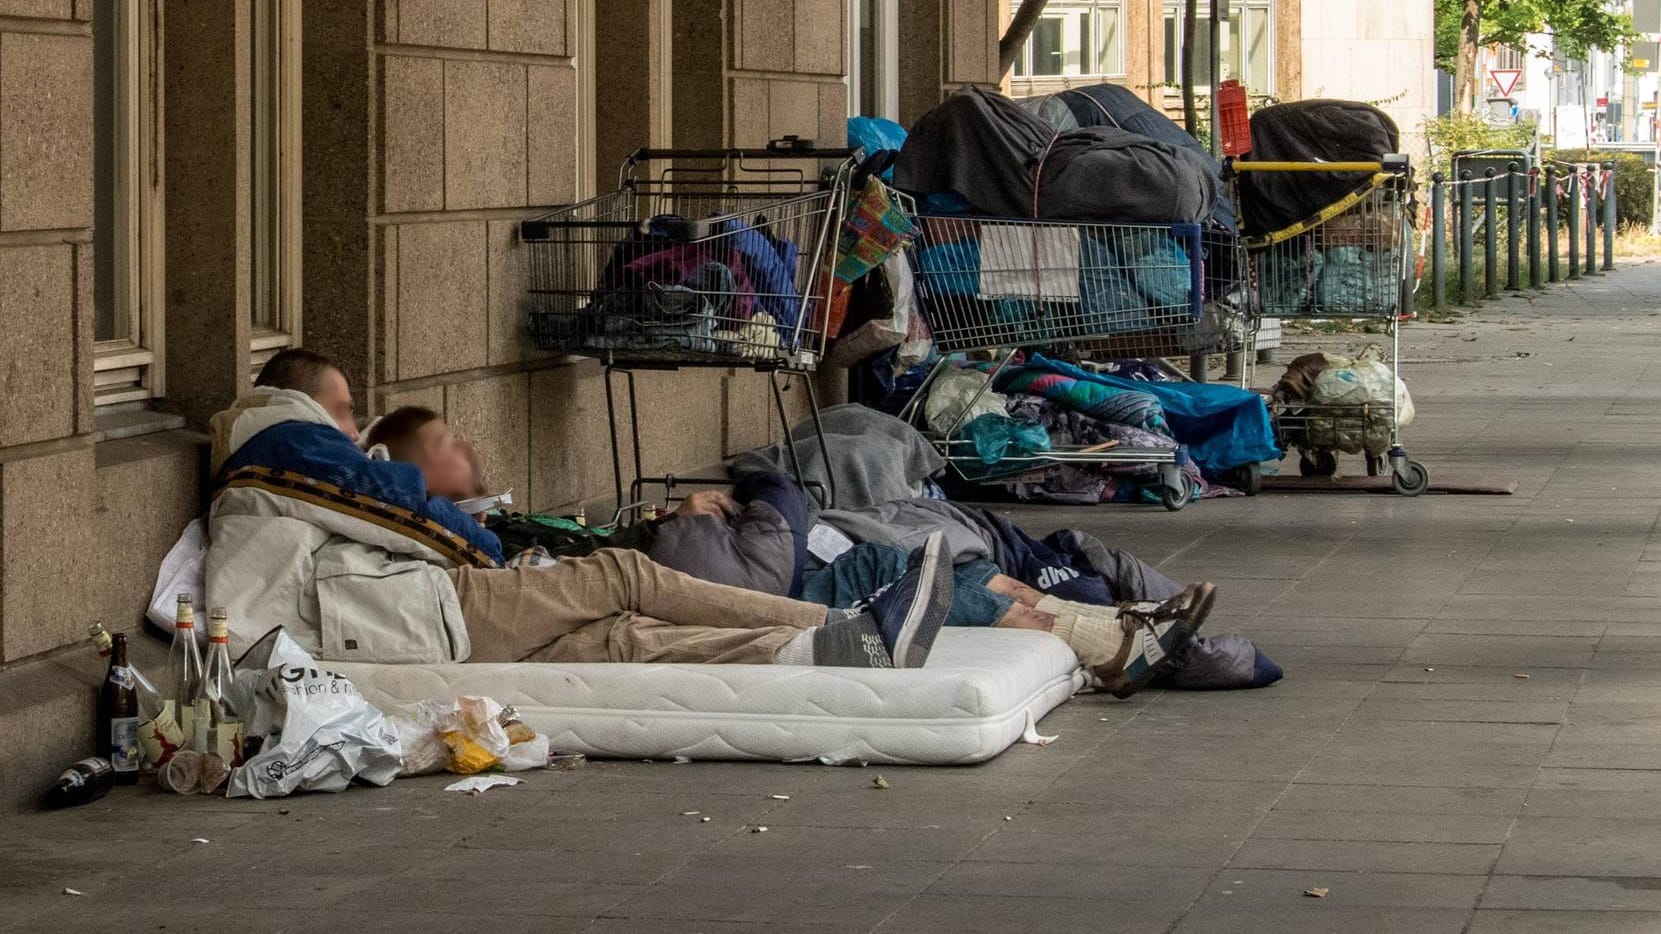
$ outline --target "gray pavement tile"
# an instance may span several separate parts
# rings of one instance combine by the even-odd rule
[[[1596,649],[1597,639],[1563,636],[1477,635],[1425,633],[1415,638],[1400,657],[1402,664],[1427,666],[1448,665],[1580,668],[1586,667]]]
[[[1466,909],[1474,907],[1488,877],[1481,874],[1445,875],[1384,872],[1352,872],[1327,869],[1266,870],[1229,867],[1216,874],[1196,910],[1213,909],[1243,911],[1290,906],[1303,892],[1317,888],[1329,889],[1320,906],[1323,910],[1356,907]]]
[[[1016,862],[965,862],[952,867],[928,888],[928,895],[1005,897],[1013,899],[1106,899],[1121,903],[1135,903],[1174,915],[1179,913],[1203,893],[1216,870],[1204,868],[1122,865],[1075,865]]]
[[[1661,913],[1646,913],[1611,911],[1534,911],[1478,910],[1467,934],[1562,934],[1567,931],[1576,934],[1651,934],[1661,930]]]
[[[683,918],[660,918],[631,917],[627,918],[601,918],[582,928],[582,934],[846,934],[851,928],[829,917],[808,918],[785,921],[778,920],[757,922],[695,920]]]
[[[1563,722],[1568,715],[1569,707],[1567,700],[1556,702],[1527,702],[1515,700],[1489,701],[1463,699],[1459,700],[1412,700],[1369,696],[1353,714],[1356,720],[1384,720],[1555,724]]]
[[[1265,810],[1284,792],[1283,782],[1208,781],[1162,777],[1158,782],[1121,781],[1100,776],[1095,770],[1078,767],[1062,776],[1053,784],[1034,795],[1035,807],[1039,803],[1086,805],[1101,812],[1154,811],[1169,809],[1179,812],[1197,809],[1233,809],[1251,811]]]
[[[1239,631],[1255,639],[1264,639],[1288,645],[1354,645],[1404,647],[1426,627],[1426,621],[1423,617],[1389,618],[1335,618],[1319,614],[1288,614],[1276,610],[1265,614],[1247,626],[1239,627]]]
[[[1173,823],[1163,813],[1136,817],[1121,815],[1056,822],[1017,817],[987,838],[968,858],[971,862],[1012,862],[1048,864],[1054,866],[1108,865],[1213,868],[1222,867],[1245,838],[1249,828],[1227,828],[1204,823]],[[1121,840],[1139,841],[1135,846],[1114,845]]]
[[[1012,931],[1036,931],[1087,934],[1109,931],[1120,934],[1162,934],[1176,918],[1176,913],[1134,902],[1100,899],[1077,899],[1042,897],[1021,898],[926,894],[907,903],[876,930],[885,934],[978,934],[1007,934]]]
[[[1500,854],[1500,845],[1488,844],[1340,840],[1287,840],[1259,839],[1254,836],[1244,844],[1229,863],[1230,868],[1297,869],[1448,874],[1486,874]]]
[[[777,858],[813,859],[829,864],[863,864],[877,860],[886,861],[953,862],[964,858],[996,829],[992,820],[955,822],[953,826],[875,827],[832,827],[802,826],[779,822],[755,825],[742,832],[727,836],[709,850],[708,856],[730,859],[746,859],[764,863]],[[761,825],[769,829],[764,832],[754,832]]]
[[[868,928],[883,920],[933,883],[951,864],[888,860],[875,853],[861,862],[828,861],[821,857],[796,857],[774,851],[763,858],[747,855],[706,856],[686,866],[605,912],[605,918],[641,917],[767,923],[793,923],[822,917],[834,919],[846,930]]]
[[[1519,682],[1526,680],[1533,687],[1542,688],[1549,686],[1572,688],[1580,684],[1585,674],[1584,669],[1489,664],[1491,665],[1457,665],[1414,663],[1404,663],[1393,667],[1383,679],[1385,683],[1440,685],[1506,685],[1515,688]],[[1517,674],[1528,674],[1527,680],[1518,678]]]
[[[1625,819],[1538,817],[1525,812],[1512,832],[1495,872],[1522,875],[1618,876],[1661,876],[1661,848],[1655,844],[1661,839],[1661,822],[1639,819],[1645,815],[1632,815]]]
[[[1556,745],[1542,763],[1546,766],[1568,768],[1599,769],[1661,770],[1661,748],[1631,745],[1619,743],[1576,743],[1567,742]]]
[[[1649,877],[1535,876],[1495,875],[1490,879],[1481,899],[1480,907],[1488,909],[1539,910],[1546,911],[1628,911],[1661,912],[1661,878]]]
[[[1498,844],[1505,842],[1514,818],[1509,814],[1443,814],[1298,810],[1278,808],[1269,812],[1252,832],[1252,841],[1272,839],[1327,841],[1360,841]]]
[[[1539,767],[1534,764],[1475,764],[1457,761],[1420,761],[1404,762],[1389,760],[1343,758],[1322,756],[1309,763],[1297,776],[1297,782],[1316,784],[1485,788],[1504,789],[1526,789],[1532,784]]]
[[[1310,784],[1298,783],[1289,786],[1273,806],[1278,811],[1334,811],[1350,813],[1509,816],[1519,812],[1528,791],[1523,788],[1378,786],[1373,785]]]
[[[1174,930],[1174,934],[1361,934],[1461,934],[1471,913],[1463,909],[1344,907],[1324,904],[1325,899],[1314,899],[1295,893],[1288,896],[1285,904],[1245,910],[1223,902],[1211,903],[1186,915]]]
[[[1570,636],[1577,637],[1603,637],[1615,625],[1601,621],[1500,619],[1434,619],[1425,626],[1427,632],[1472,635],[1526,635],[1552,637]]]

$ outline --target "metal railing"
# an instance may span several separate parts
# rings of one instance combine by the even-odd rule
[[[1465,169],[1452,181],[1439,171],[1432,176],[1430,191],[1430,275],[1434,307],[1443,311],[1449,304],[1449,251],[1454,255],[1458,305],[1468,305],[1502,294],[1499,277],[1503,268],[1505,292],[1518,292],[1613,270],[1616,225],[1615,166],[1611,161],[1598,164],[1549,164],[1542,169],[1523,169],[1514,161],[1502,172],[1490,166],[1480,177]],[[1500,238],[1504,239],[1504,260],[1500,253]],[[1566,232],[1566,258],[1561,253]]]

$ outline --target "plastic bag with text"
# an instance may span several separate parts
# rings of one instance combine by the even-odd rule
[[[355,778],[376,785],[388,785],[399,773],[400,753],[397,731],[380,710],[366,701],[348,679],[318,667],[316,661],[280,628],[269,633],[238,661],[233,679],[233,707],[246,713],[247,736],[263,738],[258,747],[231,776],[227,796],[260,798],[279,797],[299,791],[343,791]]]

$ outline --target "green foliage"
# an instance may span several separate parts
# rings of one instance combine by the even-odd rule
[[[1579,150],[1561,150],[1547,154],[1549,159],[1565,163],[1614,162],[1617,225],[1622,226],[1632,223],[1648,228],[1653,218],[1653,182],[1649,167],[1643,157],[1632,153]]]
[[[1480,45],[1498,44],[1541,55],[1555,54],[1572,59],[1583,58],[1589,49],[1613,50],[1638,38],[1629,15],[1609,8],[1605,0],[1480,0]],[[1451,72],[1459,52],[1460,24],[1466,0],[1435,0],[1435,55],[1438,66]],[[1532,47],[1527,42],[1529,33],[1551,33],[1555,38],[1555,49]]]
[[[1432,170],[1450,174],[1452,154],[1460,151],[1484,149],[1510,149],[1533,150],[1537,127],[1534,123],[1499,124],[1491,123],[1479,114],[1453,114],[1425,120],[1424,129],[1432,156]]]

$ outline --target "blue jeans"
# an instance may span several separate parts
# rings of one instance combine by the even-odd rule
[[[867,542],[855,546],[827,566],[805,572],[801,600],[834,608],[850,608],[883,587],[900,579],[907,570],[908,552],[897,546]],[[953,602],[946,621],[947,626],[992,626],[1010,610],[1015,600],[987,589],[988,582],[1000,572],[996,565],[983,558],[955,566]]]

